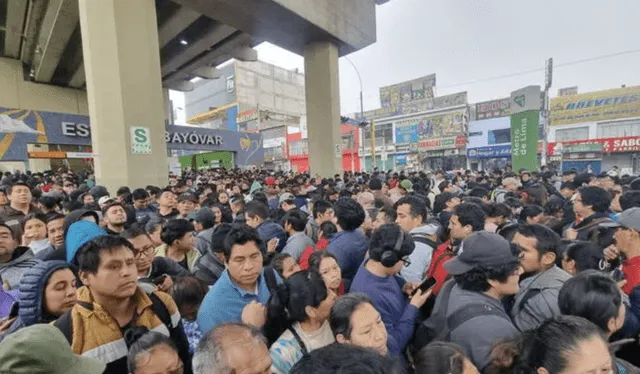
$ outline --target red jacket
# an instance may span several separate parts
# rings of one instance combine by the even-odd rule
[[[315,246],[308,246],[304,251],[300,258],[299,263],[301,270],[305,270],[309,269],[309,258],[316,250],[321,251],[325,251],[327,248],[329,243],[328,239],[320,238]]]
[[[451,242],[452,241],[448,240],[437,247],[432,257],[432,262],[431,260],[430,266],[427,272],[427,278],[434,276],[437,282],[433,289],[433,295],[437,294],[445,282],[448,276],[448,274],[444,267],[444,264],[455,256],[452,253]]]

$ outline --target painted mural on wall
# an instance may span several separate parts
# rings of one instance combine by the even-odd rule
[[[49,112],[17,109],[0,108],[0,161],[28,161],[28,144],[71,145],[86,146],[91,144],[91,130],[88,116]],[[165,134],[168,149],[176,149],[196,151],[231,151],[236,153],[235,158],[236,166],[259,165],[264,162],[264,151],[262,145],[262,137],[259,133],[249,134],[233,131],[208,129],[186,126],[167,126]]]

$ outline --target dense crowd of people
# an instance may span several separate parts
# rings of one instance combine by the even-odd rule
[[[181,176],[170,175],[168,186],[123,186],[114,193],[96,183],[92,174],[61,169],[45,173],[5,173],[0,182],[0,373],[122,373],[141,374],[384,373],[449,374],[498,373],[640,373],[640,201],[640,178],[619,174],[617,168],[598,175],[568,171],[559,174],[544,167],[538,171],[519,170],[407,172],[346,173],[328,178],[262,170],[184,170]]]

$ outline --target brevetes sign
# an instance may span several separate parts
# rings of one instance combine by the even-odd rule
[[[576,95],[557,97],[551,100],[550,107],[551,125],[556,125],[609,120],[614,119],[636,117],[640,116],[640,86],[634,86],[600,91]]]

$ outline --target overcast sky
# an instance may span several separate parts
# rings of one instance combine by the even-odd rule
[[[379,107],[379,87],[435,73],[437,77],[437,95],[468,90],[470,103],[508,96],[511,91],[527,85],[544,83],[544,66],[546,58],[553,57],[555,65],[626,51],[640,50],[640,0],[614,0],[607,2],[592,0],[393,0],[377,8],[377,43],[348,56],[360,72],[363,82],[365,111]],[[559,68],[555,70],[552,96],[556,95],[558,88],[577,85],[584,92],[626,85],[640,85],[640,52]],[[354,68],[342,57],[340,63],[341,106],[344,114],[359,111],[359,84]],[[259,58],[283,67],[303,69],[303,58],[274,46],[264,45],[259,47]],[[514,77],[472,84],[457,84],[526,71],[539,68],[541,71]]]
[[[360,72],[363,84],[365,110],[379,108],[379,88],[433,73],[437,76],[437,96],[467,90],[470,103],[508,96],[514,90],[530,84],[543,85],[545,60],[552,56],[556,65],[627,51],[640,50],[640,0],[614,0],[607,2],[592,0],[393,0],[377,8],[377,43],[348,56]],[[558,88],[578,85],[581,93],[626,85],[640,85],[640,52],[628,54],[564,67],[556,67],[552,92],[555,97]],[[355,69],[342,57],[340,63],[341,106],[343,115],[359,111],[359,84]],[[303,58],[267,43],[257,47],[260,59],[288,69],[303,69]],[[508,78],[469,84],[464,83],[526,71],[534,69],[540,71]]]

